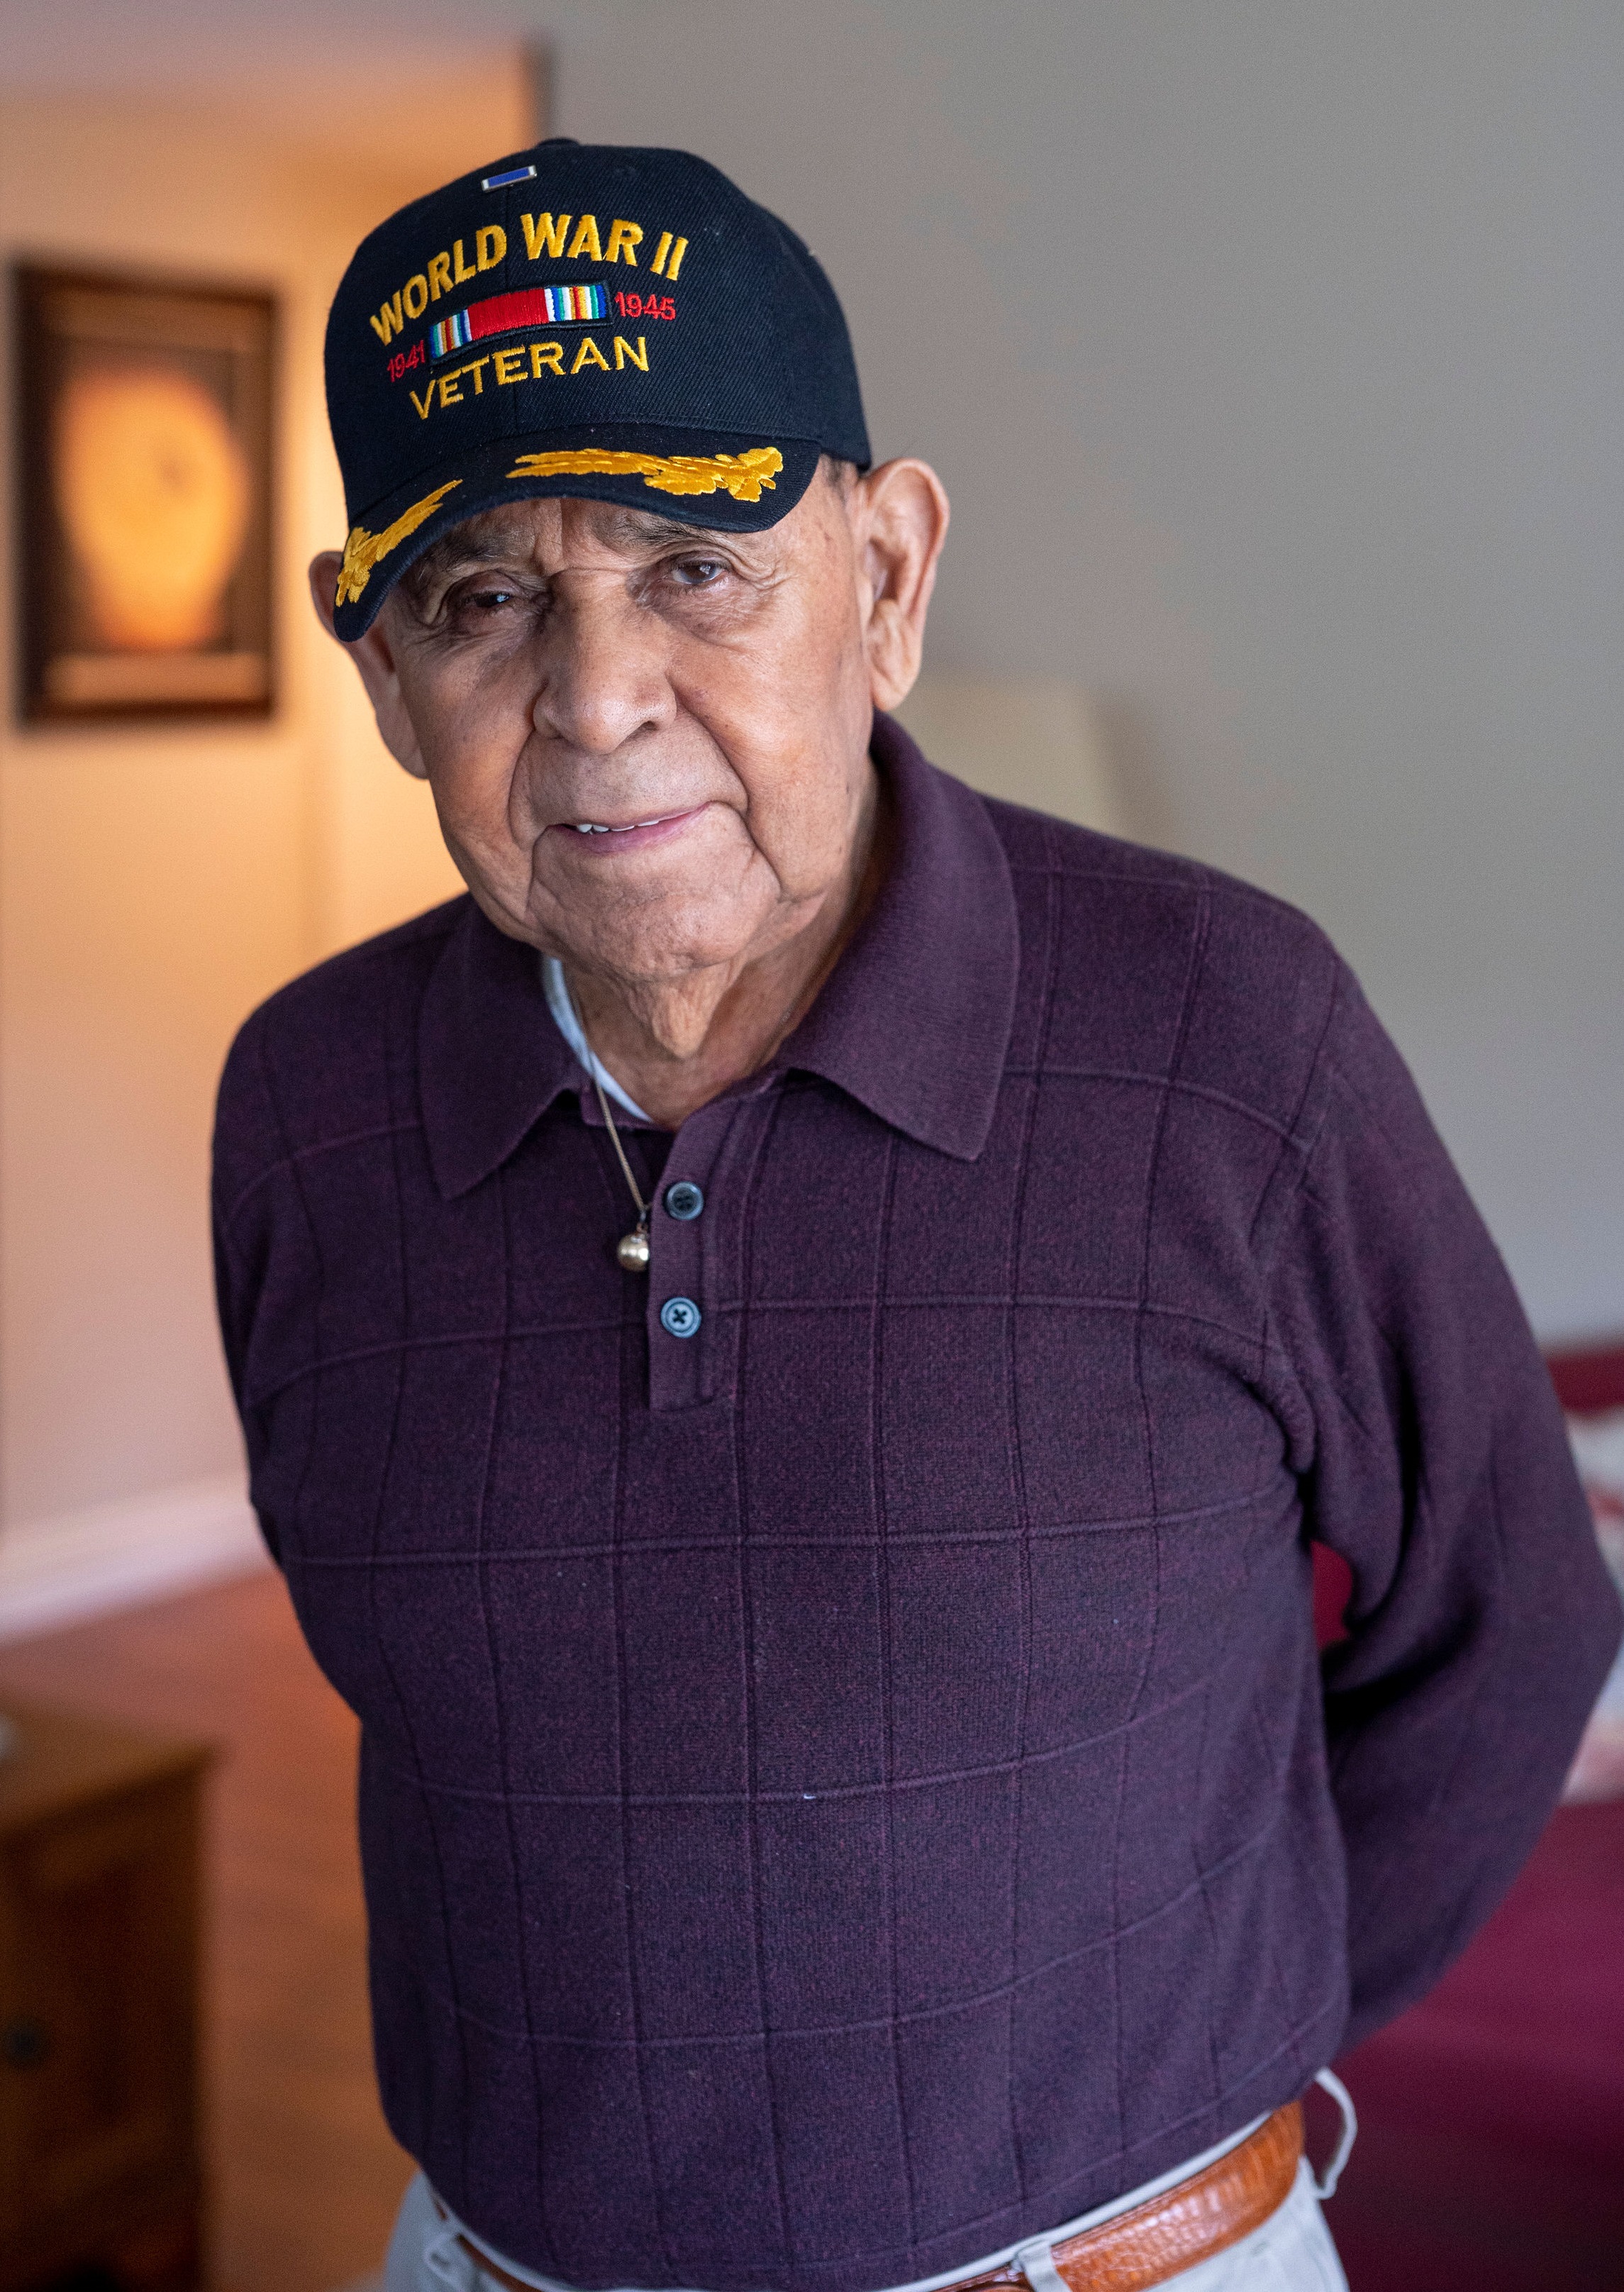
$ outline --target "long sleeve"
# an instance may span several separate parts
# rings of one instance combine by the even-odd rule
[[[1349,1637],[1323,1658],[1330,1776],[1347,1852],[1351,2045],[1428,1988],[1496,1905],[1549,1813],[1620,1634],[1620,1606],[1605,1576],[1551,1386],[1507,1276],[1395,1053],[1345,973],[1321,1073],[1319,1118],[1291,1229],[1274,1264],[1274,1311],[1312,1423],[1309,1529],[1350,1563]]]
[[[259,1069],[259,1021],[252,1019],[238,1035],[223,1075],[217,1105],[211,1198],[213,1267],[218,1320],[230,1384],[244,1432],[257,1519],[271,1556],[280,1566],[282,1556],[276,1528],[257,1499],[255,1485],[265,1447],[264,1425],[247,1399],[248,1364],[255,1308],[263,1279],[266,1234],[261,1222],[249,1223],[247,1250],[235,1215],[245,1195],[253,1193],[265,1175],[262,1136],[276,1134],[267,1122],[268,1097]]]

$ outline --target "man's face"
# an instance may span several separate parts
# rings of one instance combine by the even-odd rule
[[[478,517],[446,537],[388,601],[377,625],[372,686],[382,728],[398,758],[430,779],[446,842],[479,906],[500,928],[587,972],[631,984],[752,960],[792,937],[832,900],[845,898],[875,797],[867,749],[873,698],[895,699],[912,679],[875,671],[888,572],[864,480],[838,484],[822,471],[790,515],[763,533],[722,536],[614,504],[576,500],[527,500]]]

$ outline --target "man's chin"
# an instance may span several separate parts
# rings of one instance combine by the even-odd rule
[[[570,972],[611,984],[617,993],[636,1000],[695,988],[709,974],[732,972],[747,955],[734,933],[720,934],[675,927],[666,931],[622,932],[611,929],[571,937],[570,944],[552,947]]]

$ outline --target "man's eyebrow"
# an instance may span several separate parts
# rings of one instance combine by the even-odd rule
[[[452,577],[459,570],[511,558],[515,553],[528,554],[527,548],[515,549],[516,536],[497,530],[482,533],[472,529],[446,536],[428,547],[401,577],[419,591],[438,577]]]
[[[720,529],[712,529],[630,506],[614,505],[603,523],[606,536],[619,536],[655,545],[679,540],[700,543],[724,544],[736,537]]]
[[[512,527],[479,529],[470,520],[469,527],[434,543],[417,561],[421,579],[450,575],[462,567],[476,567],[529,553],[529,535]],[[737,541],[737,536],[626,505],[612,504],[600,528],[604,539],[657,547],[680,543],[718,545]]]
[[[486,563],[513,553],[516,545],[524,550],[522,537],[494,531],[487,534],[447,537],[425,553],[427,558],[435,564]]]

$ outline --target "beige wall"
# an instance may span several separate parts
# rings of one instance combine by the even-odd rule
[[[0,1523],[15,1528],[232,1469],[240,1452],[213,1328],[206,1226],[207,1147],[214,1082],[231,1034],[254,1002],[307,964],[457,889],[424,793],[384,756],[345,661],[312,624],[301,569],[315,548],[342,537],[342,503],[321,413],[320,343],[328,297],[358,237],[395,206],[462,166],[526,138],[519,74],[498,57],[452,89],[392,92],[390,148],[413,155],[411,176],[319,146],[295,147],[261,118],[77,100],[0,100],[0,246],[17,255],[141,266],[270,286],[283,313],[277,599],[283,700],[270,723],[83,731],[0,725]]]

